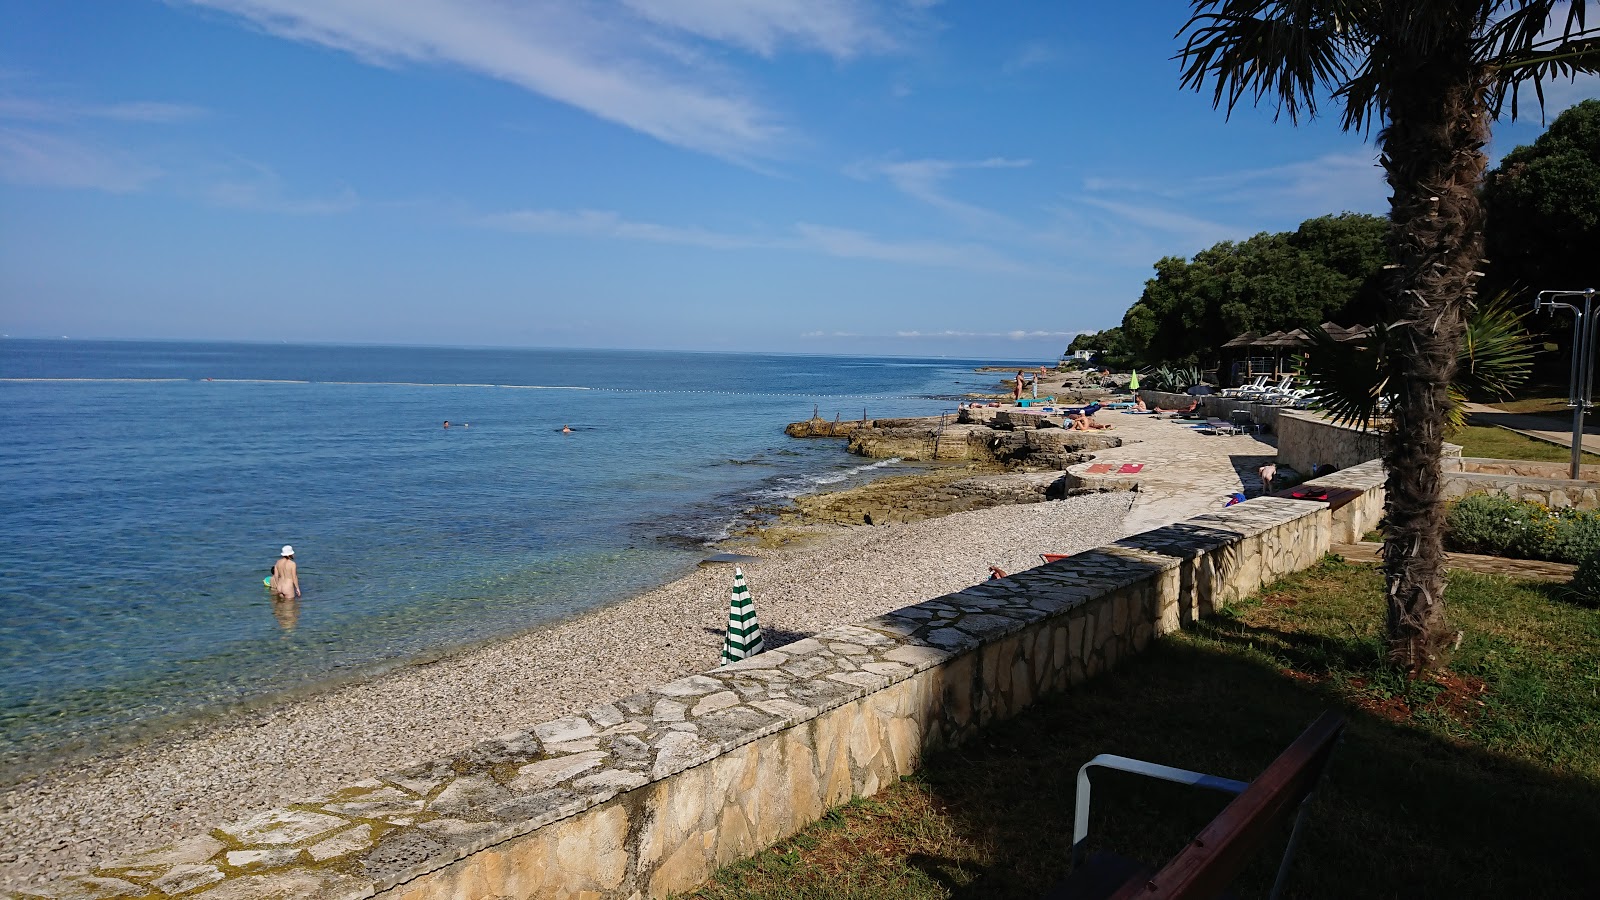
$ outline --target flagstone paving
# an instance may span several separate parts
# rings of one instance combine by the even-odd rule
[[[1114,426],[1110,433],[1124,440],[1121,447],[1095,451],[1094,461],[1069,468],[1070,472],[1086,471],[1091,465],[1113,465],[1113,471],[1095,477],[1114,489],[1137,488],[1138,494],[1124,523],[1124,533],[1133,534],[1220,509],[1232,493],[1241,492],[1253,497],[1262,491],[1257,469],[1277,458],[1275,438],[1269,435],[1206,435],[1190,427],[1194,422],[1147,415],[1129,415],[1107,410],[1096,415],[1097,422]],[[1143,464],[1143,468],[1134,474],[1120,471],[1127,464]]]

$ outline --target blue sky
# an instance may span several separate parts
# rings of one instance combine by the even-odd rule
[[[1225,121],[1205,97],[1179,90],[1174,35],[1188,16],[1186,3],[1152,0],[1141,4],[908,0],[170,0],[0,0],[0,333],[18,337],[186,338],[376,343],[702,349],[1054,358],[1076,332],[1115,325],[1158,259],[1345,209],[1383,213],[1386,195],[1370,144],[1323,118],[1297,129],[1250,108]],[[1537,117],[1496,127],[1495,155],[1540,133]],[[1551,88],[1552,111],[1600,93],[1600,79]]]

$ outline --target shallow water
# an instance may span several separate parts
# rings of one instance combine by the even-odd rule
[[[752,507],[882,473],[885,465],[846,455],[841,441],[788,439],[780,428],[819,409],[827,417],[925,415],[954,410],[949,396],[992,387],[997,376],[973,373],[971,361],[615,351],[493,350],[11,340],[0,344],[0,665],[0,767],[10,776],[64,750],[97,749],[143,729],[518,631],[634,594],[678,575],[704,555],[702,546],[750,517]],[[305,596],[298,604],[274,604],[261,584],[283,543],[295,544]]]

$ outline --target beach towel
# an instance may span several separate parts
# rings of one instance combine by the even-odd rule
[[[1244,494],[1236,492],[1229,496],[1226,502],[1224,503],[1224,507],[1230,507],[1237,504],[1245,502],[1246,498]]]
[[[1145,464],[1131,464],[1124,464],[1117,470],[1119,474],[1136,474],[1140,472]]]
[[[1088,474],[1103,474],[1110,473],[1114,467],[1112,464],[1099,463],[1091,465],[1087,470]]]

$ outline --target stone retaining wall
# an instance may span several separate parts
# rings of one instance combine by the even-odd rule
[[[1313,413],[1298,411],[1285,411],[1278,419],[1278,439],[1279,463],[1302,473],[1311,473],[1319,465],[1332,465],[1339,470],[1382,456],[1382,435],[1338,424]]]
[[[1445,467],[1441,488],[1446,499],[1456,499],[1474,493],[1488,493],[1515,499],[1537,502],[1553,508],[1574,507],[1585,510],[1600,509],[1600,484],[1595,480],[1573,480],[1566,477],[1570,469],[1566,464],[1556,463],[1478,458],[1444,460]],[[1580,473],[1592,479],[1600,479],[1600,466],[1580,465]]]
[[[1360,466],[1340,473],[1340,485],[1363,489],[1364,497],[1334,513],[1321,503],[1266,497],[1134,536],[1101,548],[851,625],[470,748],[463,753],[351,785],[333,794],[258,815],[62,882],[38,896],[102,900],[115,897],[280,898],[439,898],[644,898],[693,888],[721,865],[752,854],[818,819],[830,807],[876,790],[915,770],[925,752],[961,742],[989,723],[1019,714],[1044,694],[1059,692],[1112,668],[1153,640],[1320,558],[1341,535],[1360,531],[1382,482],[1382,471]]]

